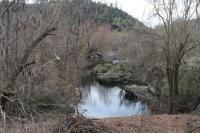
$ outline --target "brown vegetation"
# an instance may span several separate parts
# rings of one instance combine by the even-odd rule
[[[159,115],[155,116],[136,116],[132,117],[116,118],[110,118],[99,120],[100,121],[107,125],[107,126],[118,129],[119,132],[122,133],[170,133],[168,132],[177,133],[198,133],[200,130],[200,118],[199,116],[181,115]]]
[[[184,0],[182,16],[176,17],[178,9],[178,5],[176,0],[164,0],[159,3],[155,0],[153,2],[156,14],[160,19],[162,24],[153,28],[148,28],[143,25],[131,25],[130,30],[113,31],[110,23],[102,23],[101,19],[107,11],[106,6],[99,6],[92,15],[88,6],[91,1],[83,0],[66,0],[34,1],[31,5],[22,0],[2,0],[0,3],[0,96],[1,103],[0,108],[0,114],[2,117],[2,123],[0,123],[0,129],[5,132],[50,132],[55,130],[63,132],[70,129],[70,132],[161,132],[165,125],[168,125],[163,132],[189,132],[198,131],[200,122],[199,116],[191,116],[187,115],[175,116],[162,115],[158,116],[142,116],[126,118],[118,118],[98,120],[92,120],[82,117],[78,109],[78,103],[81,97],[81,93],[80,88],[82,84],[83,77],[91,74],[85,69],[95,66],[97,62],[91,60],[97,56],[102,58],[101,61],[110,62],[117,60],[125,66],[130,67],[131,78],[138,81],[153,86],[156,90],[157,97],[153,104],[158,107],[149,107],[154,109],[162,106],[161,111],[166,113],[166,109],[169,108],[169,113],[174,114],[180,112],[189,112],[195,109],[200,102],[199,85],[200,70],[198,61],[200,53],[199,30],[199,17],[198,10],[200,5],[200,1],[190,0]],[[76,115],[68,117],[58,124],[54,121],[72,113]],[[190,117],[191,122],[187,123]],[[44,125],[44,130],[40,127]],[[168,102],[164,101],[169,98]],[[176,125],[173,121],[177,121]]]

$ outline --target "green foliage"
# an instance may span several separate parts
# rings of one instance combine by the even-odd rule
[[[104,63],[106,64],[98,64],[93,70],[94,73],[97,74],[102,74],[107,72],[112,66],[112,64],[108,63]]]
[[[103,18],[104,22],[106,22],[112,25],[112,29],[115,29],[113,30],[117,29],[118,31],[127,30],[128,30],[133,26],[138,23],[142,23],[140,21],[135,18],[134,18],[130,15],[118,8],[117,7],[109,6],[105,15]]]
[[[136,22],[130,19],[124,19],[120,17],[115,17],[114,19],[113,17],[112,25],[112,29],[117,29],[119,31],[125,30],[128,31],[130,29],[132,29],[130,28],[136,24]]]
[[[107,5],[102,3],[96,2],[91,1],[93,0],[72,0],[72,1],[66,4],[66,8],[64,8],[64,12],[70,14],[74,14],[75,11],[73,10],[77,10],[77,6],[78,8],[82,14],[81,13],[82,20],[93,20],[97,22],[106,23],[111,24],[113,29],[123,30],[124,29],[126,30],[133,26],[137,23],[141,23],[141,22],[127,13],[118,8],[118,7],[110,5],[110,6]],[[71,20],[67,20],[72,22],[73,25],[74,21],[75,20],[69,19]],[[70,10],[67,10],[67,7],[70,7]]]
[[[114,72],[111,70],[107,72],[106,73],[99,76],[98,78],[101,80],[103,80],[109,83],[110,82],[111,83],[119,80],[121,79],[119,78],[124,76],[124,73],[122,71]]]
[[[179,91],[181,95],[189,95],[195,97],[196,97],[200,96],[200,68],[193,67],[183,66],[182,66],[180,70],[180,87],[179,85],[180,90],[181,91]]]
[[[123,69],[121,68],[123,68],[121,64],[114,64],[110,70],[112,72],[116,72],[123,71]]]
[[[114,19],[119,18],[122,20],[130,20],[134,23],[138,22],[139,21],[135,18],[134,18],[130,15],[120,9],[116,7],[111,6],[106,8],[108,8],[108,9],[104,17],[104,20],[109,23],[112,23]]]
[[[111,65],[111,66],[106,72],[99,76],[101,79],[118,79],[123,76],[125,72],[124,71],[122,68],[122,65],[120,64],[115,64]]]
[[[179,85],[179,93],[178,106],[179,112],[181,112],[185,113],[192,111],[200,102],[200,68],[183,65],[180,69],[180,75],[179,80],[180,78]]]
[[[103,64],[99,64],[95,67],[93,68],[93,72],[97,79],[102,83],[108,84],[115,83],[124,83],[128,81],[126,80],[131,80],[132,76],[132,74],[130,72],[130,67],[127,66],[127,64],[116,64],[107,63]]]

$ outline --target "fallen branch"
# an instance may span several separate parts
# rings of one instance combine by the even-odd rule
[[[102,123],[100,122],[94,121],[96,120],[89,119],[83,116],[81,116],[79,117],[80,127],[80,132],[83,133],[110,133],[114,132],[117,133],[117,131],[116,130],[106,126]],[[75,116],[70,115],[66,117],[58,126],[57,128],[56,126],[55,132],[64,133],[74,133],[78,130],[76,129],[77,127],[77,117]]]

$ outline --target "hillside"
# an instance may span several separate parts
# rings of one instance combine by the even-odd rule
[[[113,30],[117,30],[120,31],[124,30],[128,30],[132,27],[137,24],[141,24],[144,25],[139,20],[133,17],[124,11],[120,9],[116,6],[113,6],[112,4],[109,6],[103,3],[98,2],[94,2],[91,0],[75,0],[71,1],[67,1],[65,7],[67,8],[64,9],[65,13],[69,13],[69,11],[72,15],[77,9],[83,13],[84,18],[91,20],[96,19],[94,20],[102,23],[109,24],[111,25]],[[70,7],[70,9],[71,10],[65,10],[69,8],[66,7]]]

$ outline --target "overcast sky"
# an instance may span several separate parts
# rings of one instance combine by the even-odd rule
[[[153,26],[157,24],[158,24],[158,20],[157,22],[152,16],[151,18],[153,8],[152,7],[150,2],[148,1],[150,0],[97,0],[95,1],[100,1],[104,3],[107,3],[109,5],[110,3],[114,3],[115,5],[117,2],[117,6],[121,9],[125,11],[129,14],[138,19],[144,23],[149,26]]]

